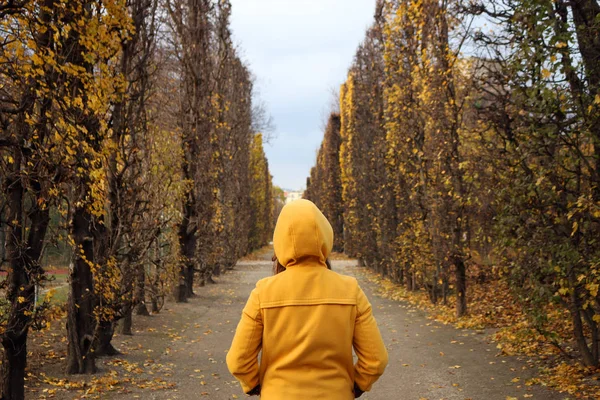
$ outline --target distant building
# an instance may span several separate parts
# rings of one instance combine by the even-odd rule
[[[285,200],[285,204],[287,204],[293,201],[298,200],[302,198],[304,192],[302,191],[286,191],[288,190],[284,191]]]

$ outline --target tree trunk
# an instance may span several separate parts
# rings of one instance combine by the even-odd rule
[[[5,400],[24,400],[25,373],[27,349],[27,335],[25,334],[11,339],[5,338],[2,343],[4,348],[2,363],[0,366],[0,399]]]
[[[195,271],[195,267],[194,264],[190,263],[187,265],[186,274],[186,278],[185,282],[186,290],[186,298],[190,298],[195,296],[195,293],[193,291],[193,287]]]
[[[132,307],[126,307],[123,312],[123,317],[121,321],[120,322],[120,333],[124,335],[129,335],[129,336],[133,335],[132,330],[132,326],[133,322],[132,319],[133,311]]]
[[[151,294],[151,312],[155,314],[159,312],[159,307],[158,303],[159,295],[159,288],[160,274],[157,266],[155,274],[156,272],[156,274],[150,282]]]
[[[20,159],[16,159],[13,165],[15,175],[6,178],[3,189],[6,194],[7,206],[6,218],[8,231],[6,249],[7,257],[11,267],[7,276],[8,286],[6,297],[10,304],[10,315],[6,325],[8,330],[2,334],[2,344],[4,349],[3,362],[0,369],[0,398],[4,400],[24,400],[24,372],[26,364],[26,348],[27,330],[24,324],[26,317],[23,312],[22,308],[16,300],[21,294],[20,287],[26,284],[27,278],[20,254],[23,236],[23,203],[24,191],[21,180],[18,178]]]
[[[175,297],[175,301],[179,303],[187,302],[187,290],[185,278],[185,268],[183,265],[180,272],[179,283],[176,288]]]
[[[205,281],[210,284],[214,284],[218,283],[213,279],[213,273],[212,275],[211,270],[209,270],[206,274]]]
[[[134,294],[135,312],[136,315],[148,316],[149,314],[145,301],[146,297],[145,288],[146,275],[144,266],[143,264],[138,266],[137,273],[135,290]]]
[[[577,347],[581,354],[585,365],[590,367],[594,366],[598,366],[598,360],[594,359],[593,355],[588,346],[586,338],[584,334],[584,330],[579,308],[576,302],[575,304],[571,304],[570,311],[572,319],[573,325],[574,338],[577,344]]]
[[[448,288],[449,286],[448,279],[445,275],[443,278],[442,291],[443,303],[445,306],[448,305]]]
[[[114,335],[114,322],[108,321],[101,321],[96,328],[95,339],[95,346],[94,354],[96,357],[105,356],[113,356],[122,354],[112,345],[112,339]]]
[[[68,341],[67,364],[66,373],[71,374],[87,374],[96,372],[94,356],[92,349],[95,324],[93,312],[94,308],[94,294],[93,277],[90,264],[94,262],[93,243],[91,232],[91,217],[84,205],[75,209],[72,225],[72,233],[75,245],[72,267],[70,274],[70,284],[71,290],[67,306],[67,335]]]
[[[407,291],[411,291],[415,290],[415,285],[414,276],[413,272],[407,269],[406,274],[406,287]]]
[[[151,297],[151,312],[155,314],[159,312],[158,301],[158,296],[153,293]]]
[[[583,316],[590,330],[591,336],[590,338],[592,358],[598,362],[599,358],[599,335],[598,324],[594,320],[594,316],[596,315],[591,307],[589,307],[582,311]]]
[[[581,301],[577,290],[572,290],[570,296],[570,300],[569,310],[572,318],[574,338],[577,344],[577,348],[581,354],[584,364],[589,367],[596,367],[600,364],[598,358],[595,358],[589,347],[585,336],[583,323],[581,317],[582,310]],[[577,283],[574,270],[572,267],[567,277],[568,277],[569,285],[574,288],[577,288]]]
[[[0,228],[0,260],[5,260],[5,253],[6,239],[5,228],[4,226]]]
[[[438,285],[438,274],[436,273],[433,278],[432,280],[431,287],[430,292],[431,290],[431,302],[435,305],[436,305],[439,299],[438,298],[438,294],[439,290]]]
[[[397,270],[397,275],[395,279],[397,284],[401,285],[404,285],[405,283],[405,267],[401,266],[395,270]]]
[[[175,290],[175,300],[178,302],[187,302],[187,298],[193,295],[192,287],[193,283],[193,275],[195,251],[197,242],[196,229],[191,227],[195,220],[196,216],[194,208],[193,193],[189,192],[184,207],[184,216],[179,227],[179,238],[182,258],[183,260],[179,272],[179,283]],[[187,176],[189,168],[184,165],[184,175]],[[193,271],[190,278],[190,268]]]
[[[24,224],[23,207],[25,202],[24,191],[20,175],[21,156],[15,153],[15,161],[13,165],[14,176],[5,178],[4,192],[6,196],[7,237],[6,252],[10,267],[7,280],[6,298],[10,305],[8,315],[6,319],[6,329],[0,337],[4,350],[3,361],[0,367],[0,398],[4,400],[24,400],[24,381],[27,356],[27,339],[31,316],[35,306],[35,285],[42,279],[44,272],[39,263],[50,218],[48,207],[42,208],[39,200],[43,198],[39,182],[32,180],[31,189],[35,193],[29,213],[30,225],[25,242],[23,224]]]
[[[456,314],[459,318],[467,314],[467,305],[466,292],[467,288],[466,277],[466,266],[463,259],[459,256],[455,256],[454,262],[456,278],[457,301],[456,304]]]

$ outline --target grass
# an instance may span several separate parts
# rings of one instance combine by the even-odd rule
[[[68,283],[69,274],[65,273],[60,273],[52,274],[54,273],[50,273],[46,275],[48,280],[45,284],[46,287],[49,287],[62,286]]]
[[[50,302],[52,306],[63,306],[67,301],[69,292],[68,279],[68,274],[64,273],[51,274],[51,273],[47,275],[48,281],[46,281],[41,289],[41,294],[37,300],[37,305],[40,305],[49,294],[51,298]],[[5,275],[0,277],[0,284],[7,277]],[[5,291],[0,289],[0,296],[5,296]]]
[[[42,295],[39,296],[37,304],[41,304],[46,298],[49,298],[51,306],[56,306],[60,307],[67,303],[69,292],[69,287],[68,282],[69,274],[61,272],[59,273],[48,273],[47,275],[48,281],[44,285],[42,289]]]
[[[46,291],[45,296],[41,296],[38,300],[38,304],[44,301],[45,298],[50,297],[50,306],[61,306],[67,303],[69,292],[69,285],[65,285],[59,287],[50,289]]]

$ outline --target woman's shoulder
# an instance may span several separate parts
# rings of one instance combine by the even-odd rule
[[[261,289],[259,288],[266,286],[264,285],[269,285],[269,283],[276,279],[282,273],[273,276],[269,276],[261,279],[257,281],[256,286],[257,289]]]
[[[256,284],[256,291],[260,298],[264,299],[272,297],[271,295],[277,295],[274,297],[285,297],[294,293],[299,294],[305,294],[309,292],[318,297],[333,297],[356,298],[359,290],[359,285],[356,278],[323,268],[318,270],[313,270],[311,274],[306,274],[305,271],[285,271],[278,274],[261,279]]]
[[[334,270],[326,270],[326,273],[334,279],[340,280],[339,281],[351,286],[358,286],[358,282],[356,278],[352,276],[342,274]]]

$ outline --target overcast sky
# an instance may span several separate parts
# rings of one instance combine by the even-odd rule
[[[300,189],[305,187],[306,178],[316,158],[316,152],[322,139],[322,128],[332,97],[331,90],[343,83],[357,47],[362,40],[366,30],[373,20],[375,0],[232,0],[232,28],[236,42],[240,47],[242,58],[246,60],[255,76],[260,95],[274,119],[276,137],[265,148],[275,185],[290,189]]]

